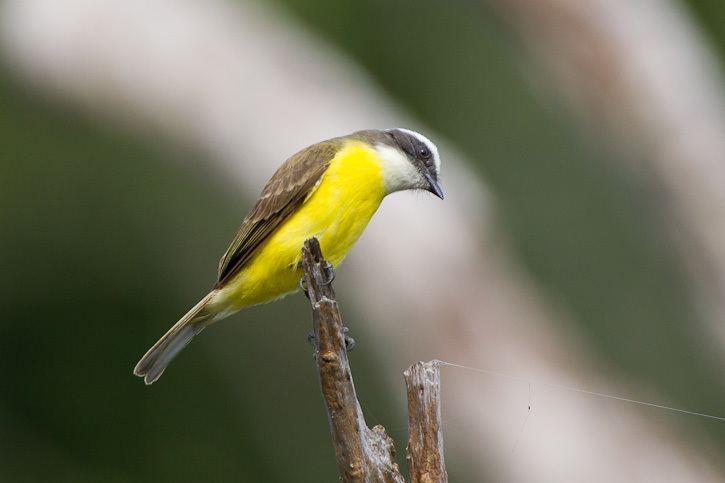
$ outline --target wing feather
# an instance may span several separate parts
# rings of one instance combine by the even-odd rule
[[[264,187],[258,200],[243,221],[228,249],[220,260],[219,265],[217,286],[222,285],[234,275],[256,252],[261,245],[304,201],[320,180],[339,148],[339,141],[331,140],[308,147],[289,158],[274,174]]]

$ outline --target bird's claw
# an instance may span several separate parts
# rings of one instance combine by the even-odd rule
[[[304,293],[305,297],[309,300],[309,293],[306,280],[306,277],[303,275],[300,279],[298,283],[300,290]]]
[[[348,327],[342,327],[345,347],[346,351],[349,352],[355,348],[356,344],[356,340],[348,335],[349,329]],[[314,331],[310,331],[307,336],[308,343],[314,347],[317,347],[317,339],[316,335]]]
[[[334,268],[331,264],[327,263],[324,270],[327,280],[320,284],[324,286],[328,286],[334,281],[336,276],[336,272]],[[299,288],[305,295],[309,301],[309,293],[306,278],[303,274],[298,283]]]
[[[355,339],[348,335],[349,329],[348,327],[343,327],[343,334],[346,351],[348,352],[352,351],[355,347],[356,343]]]
[[[324,285],[329,285],[334,281],[336,276],[336,272],[333,266],[333,265],[328,262],[327,261],[325,268],[327,279],[323,284]]]

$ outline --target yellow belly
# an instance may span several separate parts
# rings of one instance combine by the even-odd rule
[[[384,197],[384,189],[381,164],[376,152],[366,145],[358,142],[352,142],[338,152],[325,173],[316,189],[301,206],[265,243],[258,252],[220,292],[213,304],[234,311],[246,306],[267,302],[281,297],[297,289],[302,273],[298,267],[301,248],[305,240],[313,236],[318,238],[324,255],[333,266],[339,265],[362,233]]]

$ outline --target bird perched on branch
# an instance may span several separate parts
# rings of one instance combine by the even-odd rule
[[[302,271],[300,264],[301,249],[305,240],[316,236],[327,260],[335,267],[340,264],[362,232],[386,195],[400,190],[427,190],[442,199],[443,195],[439,180],[440,160],[436,146],[424,136],[411,130],[398,128],[386,130],[366,130],[314,144],[293,155],[278,169],[267,183],[219,263],[218,278],[214,288],[149,349],[135,367],[134,374],[143,378],[147,385],[157,380],[174,357],[205,327],[246,307],[273,301],[297,290]]]

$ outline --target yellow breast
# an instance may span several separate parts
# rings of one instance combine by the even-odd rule
[[[242,270],[223,288],[217,301],[233,310],[247,306],[271,301],[295,290],[302,275],[298,267],[301,248],[305,240],[313,236],[318,238],[324,255],[335,266],[339,265],[360,236],[380,204],[385,194],[381,162],[375,150],[361,142],[353,141],[346,144],[333,159],[317,186],[300,207],[270,238]]]

